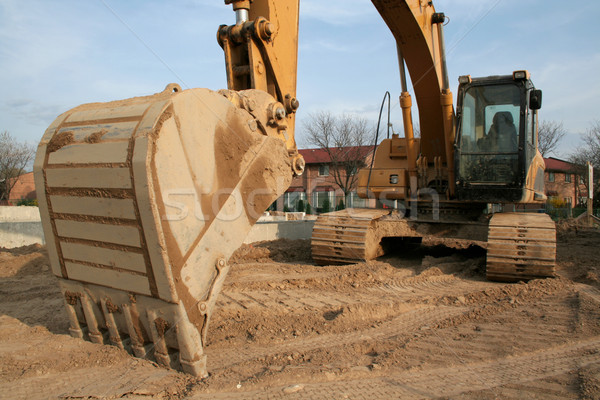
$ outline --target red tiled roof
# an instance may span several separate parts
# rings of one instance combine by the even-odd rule
[[[548,171],[571,171],[574,169],[575,165],[566,161],[562,160],[552,157],[548,158],[544,158],[545,163],[547,172]]]
[[[330,155],[324,150],[319,148],[320,149],[298,149],[299,153],[304,157],[306,164],[330,163],[331,159]],[[366,158],[373,150],[373,146],[351,146],[353,147],[334,148],[330,149],[334,152],[357,151],[362,157]]]

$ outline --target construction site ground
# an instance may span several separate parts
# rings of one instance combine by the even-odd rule
[[[485,250],[477,244],[430,240],[418,248],[406,249],[370,262],[340,266],[315,266],[310,259],[310,242],[284,240],[243,245],[231,259],[232,267],[211,322],[207,347],[209,378],[201,379],[160,367],[151,361],[134,358],[116,347],[95,344],[70,337],[63,302],[43,247],[35,246],[0,250],[0,398],[5,399],[326,399],[600,399],[600,233],[596,230],[561,225],[558,234],[558,278],[522,283],[497,283],[485,281]]]

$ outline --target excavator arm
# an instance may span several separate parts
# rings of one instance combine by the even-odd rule
[[[296,87],[298,46],[299,0],[225,0],[226,5],[231,3],[236,14],[236,25],[221,25],[217,34],[218,42],[224,50],[228,89],[235,91],[254,89],[264,91],[277,99],[277,103],[271,104],[267,111],[270,124],[277,129],[280,139],[285,142],[289,152],[293,155],[292,165],[296,174],[301,174],[304,167],[303,159],[298,155],[294,136],[295,126],[295,113],[299,106],[296,96]]]

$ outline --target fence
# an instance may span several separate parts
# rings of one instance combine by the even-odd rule
[[[283,211],[294,212],[306,212],[309,204],[310,206],[310,214],[317,214],[329,212],[344,208],[362,208],[369,207],[369,200],[360,198],[355,192],[350,193],[347,197],[340,195],[335,195],[333,191],[326,191],[322,192],[313,192],[310,197],[304,192],[293,192],[285,193],[283,200]],[[275,210],[277,206],[275,202],[269,209]]]
[[[548,204],[545,211],[548,214],[555,220],[561,219],[576,218],[583,214],[587,212],[587,208],[579,207],[574,208],[566,207],[553,207],[552,205]],[[600,218],[600,208],[594,208],[593,211],[593,215]]]

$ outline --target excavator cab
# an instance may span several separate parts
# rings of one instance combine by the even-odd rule
[[[543,160],[537,149],[537,111],[541,106],[541,91],[535,89],[527,71],[516,71],[513,75],[478,78],[463,76],[459,78],[460,85],[458,90],[456,126],[457,126],[455,167],[458,199],[478,202],[497,203],[530,202],[543,198]]]

